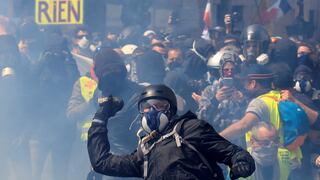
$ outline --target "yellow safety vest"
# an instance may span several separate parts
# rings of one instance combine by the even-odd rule
[[[93,98],[95,90],[97,89],[97,82],[94,80],[86,76],[82,76],[80,79],[80,86],[81,94],[85,101],[88,102]],[[81,125],[81,129],[82,131],[81,136],[81,140],[86,141],[87,141],[88,137],[88,131],[91,126],[91,120],[85,120]]]
[[[265,94],[264,94],[258,97],[259,98],[268,106],[270,121],[275,127],[278,131],[280,136],[280,146],[278,149],[278,159],[280,170],[280,180],[287,180],[290,172],[290,164],[293,162],[301,163],[302,155],[301,149],[299,148],[294,151],[288,151],[285,147],[281,146],[284,142],[284,138],[282,126],[278,109],[278,103],[281,99],[281,95],[279,91],[275,91],[273,90]],[[250,131],[246,133],[246,139],[248,147],[251,146],[249,142],[251,138],[251,131]]]

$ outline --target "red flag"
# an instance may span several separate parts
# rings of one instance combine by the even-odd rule
[[[208,40],[210,39],[209,35],[209,31],[208,30],[211,25],[212,21],[211,6],[211,2],[212,1],[208,0],[206,5],[203,18],[204,24],[204,29],[202,33],[202,38],[204,39],[208,39]]]
[[[261,13],[262,22],[263,24],[267,24],[277,19],[278,19],[284,15],[292,9],[290,5],[287,0],[277,0],[272,6],[265,11]]]

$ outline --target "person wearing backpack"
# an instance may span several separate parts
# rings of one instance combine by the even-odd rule
[[[273,89],[274,73],[268,70],[267,67],[259,65],[251,65],[243,69],[238,78],[244,82],[245,94],[252,99],[247,107],[246,112],[243,118],[237,122],[231,125],[219,134],[228,139],[235,139],[242,135],[246,134],[246,140],[249,147],[251,146],[249,142],[251,135],[250,129],[259,121],[268,121],[280,132],[279,134],[280,142],[278,150],[278,159],[280,170],[280,180],[287,180],[293,169],[299,168],[301,164],[302,154],[298,143],[292,149],[290,145],[295,144],[296,139],[301,140],[299,133],[289,136],[290,141],[284,141],[288,139],[284,131],[287,127],[283,121],[281,121],[282,112],[278,109],[281,98],[281,92]],[[299,130],[294,129],[290,129],[290,132]],[[300,107],[299,111],[304,111]],[[296,108],[295,111],[298,111]]]
[[[205,179],[224,179],[220,168],[216,163],[224,163],[230,167],[230,175],[231,179],[236,179],[240,177],[247,177],[253,173],[255,169],[255,164],[253,159],[248,152],[224,139],[205,121],[197,119],[195,114],[188,112],[181,116],[177,116],[177,101],[175,93],[168,87],[164,85],[149,85],[141,93],[138,103],[138,107],[141,117],[141,127],[137,134],[140,139],[137,150],[130,154],[126,155],[115,155],[110,152],[107,124],[110,117],[114,116],[123,107],[123,101],[117,97],[109,96],[104,103],[100,103],[100,107],[94,116],[91,127],[88,132],[88,144],[87,144],[90,160],[93,168],[96,172],[111,176],[130,177],[138,177],[146,179],[182,179],[186,180]]]

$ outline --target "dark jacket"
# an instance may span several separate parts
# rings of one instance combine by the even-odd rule
[[[180,136],[194,146],[207,160],[210,164],[213,171],[213,175],[209,170],[205,164],[201,160],[196,152],[184,145],[178,148],[174,138],[168,138],[155,145],[148,155],[148,169],[146,179],[181,179],[185,180],[206,179],[223,179],[222,172],[216,162],[223,163],[231,167],[235,163],[239,161],[246,162],[254,167],[254,161],[248,152],[233,144],[221,137],[209,124],[202,120],[198,120],[193,113],[189,112],[188,113],[172,121],[163,134],[166,134],[172,131],[175,124],[181,120],[185,120],[179,132]],[[136,151],[129,155],[119,156],[114,155],[109,152],[110,148],[108,140],[108,130],[104,125],[93,122],[93,126],[89,129],[88,150],[92,166],[94,170],[100,173],[113,176],[130,177],[143,177],[144,163],[144,158],[140,145]]]
[[[137,120],[139,113],[137,106],[139,97],[139,94],[142,90],[142,86],[139,85],[128,80],[126,80],[124,88],[121,92],[119,89],[119,95],[124,101],[124,106],[121,111],[120,111],[114,116],[109,119],[109,139],[111,143],[111,150],[115,153],[120,154],[124,154],[132,152],[135,148],[138,141],[138,137],[136,136],[136,132],[139,128],[140,124]]]

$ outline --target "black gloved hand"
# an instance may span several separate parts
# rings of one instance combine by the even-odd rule
[[[251,166],[248,162],[242,161],[238,162],[236,162],[236,163],[232,165],[230,172],[230,177],[232,180],[237,179],[240,177],[247,177],[249,176],[254,172],[255,168],[256,167],[251,167]]]
[[[124,103],[122,99],[118,97],[109,96],[109,97],[100,98],[98,101],[99,101],[99,108],[95,114],[93,119],[99,119],[97,120],[107,121],[110,117],[114,116],[117,112],[121,110],[124,105]]]

